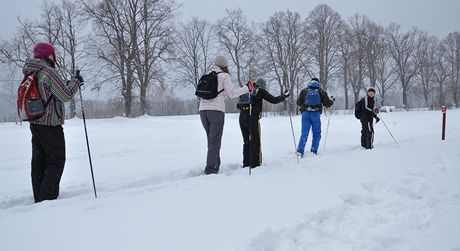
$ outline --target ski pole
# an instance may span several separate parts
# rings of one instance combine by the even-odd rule
[[[248,122],[249,128],[249,143],[248,150],[249,160],[251,160],[251,150],[250,152],[252,141],[252,131],[251,124],[252,110],[251,97],[251,93],[249,93],[249,124]],[[251,175],[251,166],[250,164],[248,168],[249,170],[249,175]]]
[[[296,153],[297,149],[297,145],[296,143],[294,131],[293,126],[293,124],[291,112],[291,106],[290,108],[291,103],[291,99],[288,99],[288,111],[290,119],[291,128],[293,140],[294,146],[294,152],[296,156],[298,164],[299,162],[300,164],[299,160],[299,156]]]
[[[89,160],[90,167],[92,179],[93,187],[95,198],[97,198],[97,195],[95,182],[91,156],[89,143],[87,130],[85,117],[83,99],[82,97],[81,86],[79,86],[79,93],[83,120],[85,133],[86,139],[87,148]],[[77,76],[81,75],[80,74],[80,70],[77,70],[76,73]]]
[[[328,117],[328,120],[326,132],[323,146],[323,152],[326,148],[326,144],[328,133],[329,128],[330,124],[330,121],[332,113],[332,106],[331,108],[331,112]],[[327,114],[328,108],[325,112],[325,116]]]
[[[389,129],[385,122],[382,118],[381,116],[378,116],[383,123],[390,135],[391,136],[398,147],[399,149],[400,147],[400,146],[395,138]]]

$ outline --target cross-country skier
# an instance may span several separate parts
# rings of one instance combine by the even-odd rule
[[[380,120],[377,115],[379,111],[375,104],[375,93],[377,92],[372,87],[368,89],[367,96],[362,98],[361,100],[356,103],[355,110],[355,117],[359,118],[362,126],[361,135],[361,146],[367,149],[373,149],[374,134],[373,119],[375,118],[377,124]]]
[[[262,161],[261,142],[261,133],[260,122],[263,100],[265,100],[271,103],[276,104],[285,100],[289,95],[289,91],[285,91],[283,94],[276,97],[271,95],[266,89],[266,81],[260,77],[255,83],[255,88],[250,93],[241,95],[236,107],[240,110],[239,122],[243,138],[243,167],[247,167],[254,168],[261,165]]]
[[[318,78],[312,78],[311,81],[306,83],[306,87],[301,91],[297,100],[297,105],[299,106],[302,113],[302,123],[301,134],[296,154],[301,158],[304,156],[305,146],[307,141],[310,128],[312,129],[313,137],[310,152],[317,154],[321,137],[321,121],[320,116],[322,112],[323,106],[328,107],[332,106],[334,102],[334,97],[329,98],[327,92],[320,87],[320,83]]]

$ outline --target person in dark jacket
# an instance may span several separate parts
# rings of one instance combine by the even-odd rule
[[[24,76],[28,76],[34,72],[38,72],[38,79],[37,84],[41,99],[49,101],[46,107],[44,116],[30,122],[30,128],[32,136],[32,151],[31,172],[32,184],[34,199],[36,203],[45,200],[55,200],[59,195],[59,186],[65,163],[66,158],[65,153],[65,143],[63,127],[65,115],[64,103],[70,100],[76,93],[83,81],[82,76],[77,76],[69,81],[65,80],[59,73],[55,67],[56,62],[55,49],[51,44],[45,43],[37,43],[33,50],[34,58],[27,59],[24,66],[23,71]]]
[[[373,120],[375,118],[377,124],[380,120],[377,115],[379,113],[379,109],[375,107],[375,89],[371,87],[368,89],[367,96],[362,98],[357,104],[359,111],[359,116],[362,127],[361,134],[361,146],[368,150],[373,148],[374,135]]]
[[[289,91],[285,91],[282,95],[276,97],[271,95],[266,89],[266,81],[260,77],[255,83],[255,88],[248,94],[241,95],[236,107],[240,110],[239,122],[243,138],[243,167],[254,168],[262,164],[261,141],[260,119],[262,110],[263,100],[265,100],[271,103],[276,104],[284,101],[289,95]]]
[[[305,147],[310,129],[311,127],[313,134],[312,144],[310,150],[312,153],[317,154],[320,141],[321,137],[321,123],[320,116],[322,112],[323,106],[327,107],[331,107],[334,102],[334,97],[329,98],[327,92],[321,88],[318,78],[312,78],[311,81],[306,84],[307,86],[301,92],[297,100],[297,104],[300,108],[302,115],[302,123],[301,134],[296,154],[302,158],[304,155]]]

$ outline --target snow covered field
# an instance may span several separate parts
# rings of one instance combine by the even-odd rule
[[[460,251],[460,110],[448,110],[447,141],[440,141],[441,112],[435,111],[383,114],[383,118],[401,145],[398,149],[382,123],[376,124],[375,149],[370,152],[359,147],[360,123],[351,115],[332,115],[326,150],[321,146],[319,156],[308,155],[297,165],[288,117],[270,117],[261,119],[264,166],[253,170],[253,175],[249,176],[246,169],[241,169],[242,140],[236,114],[227,114],[221,153],[222,163],[220,175],[201,176],[206,154],[206,138],[198,116],[123,118],[87,121],[99,198],[95,199],[93,194],[82,121],[77,119],[69,121],[65,125],[67,160],[61,184],[61,197],[57,200],[34,204],[30,181],[30,159],[31,151],[30,134],[27,123],[20,127],[12,123],[0,123],[0,250],[214,250],[289,250],[428,250]],[[300,129],[300,117],[294,117],[297,142]],[[327,121],[323,115],[323,141]]]

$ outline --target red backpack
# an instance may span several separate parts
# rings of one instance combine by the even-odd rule
[[[17,104],[18,116],[21,121],[30,121],[38,119],[44,116],[49,100],[45,103],[40,96],[37,83],[38,83],[38,76],[39,70],[29,75],[25,76],[20,85],[18,89],[18,95]]]

